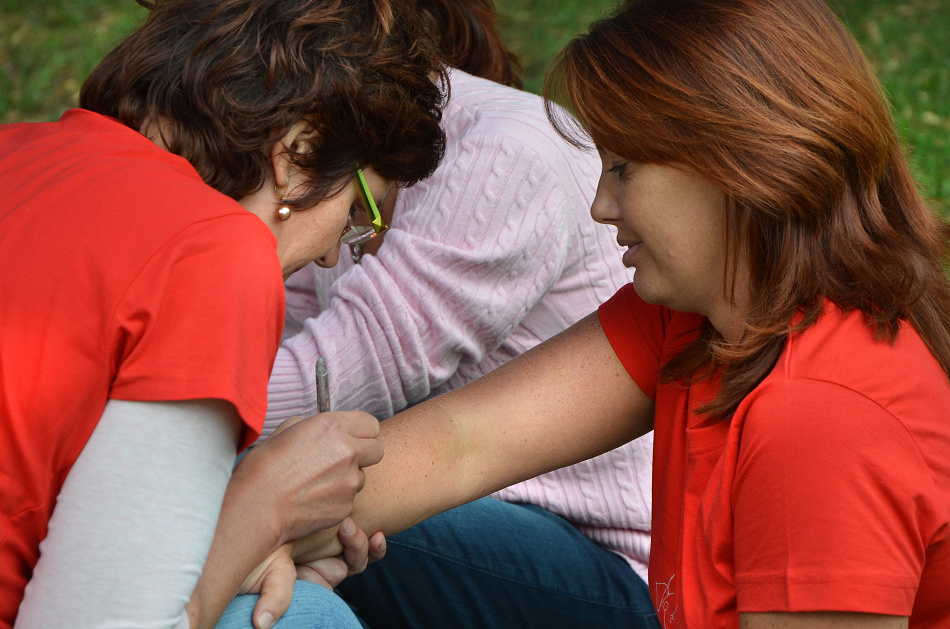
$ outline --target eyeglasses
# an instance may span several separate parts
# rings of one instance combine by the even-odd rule
[[[354,224],[351,211],[350,220],[340,239],[341,243],[353,246],[362,245],[372,238],[386,230],[389,226],[383,224],[383,220],[361,168],[357,167],[355,171],[354,178],[361,196],[364,208],[369,216],[370,225]]]

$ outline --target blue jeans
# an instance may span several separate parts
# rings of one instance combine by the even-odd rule
[[[369,566],[363,574],[346,579],[337,589],[368,627],[375,629],[410,627],[417,629],[474,629],[623,627],[627,629],[660,629],[647,586],[623,559],[593,543],[562,518],[536,506],[507,503],[487,498],[445,512],[388,539],[387,558]],[[304,588],[298,581],[291,608],[274,629],[309,629],[313,627],[350,627],[355,620],[352,615],[345,621],[326,620],[324,607],[336,602],[333,612],[339,614],[342,601],[320,586]],[[239,609],[244,624],[221,621],[217,629],[247,629],[256,597],[244,596],[233,601],[225,617]]]
[[[361,625],[351,610],[336,594],[321,586],[309,582],[297,581],[295,585],[290,610],[274,625],[273,629],[361,629]],[[215,629],[253,629],[252,612],[260,596],[254,595],[243,595],[233,599],[217,624]]]
[[[486,498],[443,513],[388,539],[387,557],[340,584],[339,591],[371,629],[386,629],[394,627],[472,629],[625,627],[635,629],[659,627],[646,584],[623,559],[593,543],[562,518],[536,506],[507,503]]]

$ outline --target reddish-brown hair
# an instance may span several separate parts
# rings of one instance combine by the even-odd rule
[[[517,57],[507,49],[497,28],[495,7],[492,0],[415,0],[416,6],[422,10],[429,23],[429,30],[439,46],[446,64],[476,76],[488,79],[504,85],[521,88],[522,84],[519,77],[520,67]]]
[[[701,410],[713,417],[727,417],[772,368],[784,346],[796,312],[805,313],[797,331],[813,324],[826,297],[846,311],[859,309],[881,338],[895,339],[901,319],[911,323],[945,371],[950,375],[950,289],[944,271],[950,252],[950,229],[924,203],[910,172],[882,93],[858,45],[833,13],[819,0],[632,0],[570,44],[560,56],[544,88],[547,96],[566,103],[596,144],[630,160],[644,162],[689,165],[726,193],[729,268],[744,255],[750,275],[751,311],[747,331],[740,341],[728,344],[709,325],[700,339],[664,366],[666,380],[688,381],[721,372],[721,394]],[[547,110],[561,134],[580,145],[585,135],[556,106]],[[727,296],[735,284],[735,276],[727,273]]]
[[[169,150],[188,159],[210,186],[236,199],[260,190],[269,168],[270,147],[298,121],[311,121],[320,134],[313,151],[291,156],[311,184],[306,193],[288,202],[295,207],[307,207],[333,195],[350,182],[355,165],[372,166],[381,176],[408,185],[430,176],[443,154],[444,136],[439,124],[443,97],[433,75],[445,80],[445,69],[418,13],[403,0],[161,0],[139,3],[151,9],[146,21],[102,61],[82,86],[80,106],[113,117],[138,130],[146,122],[167,121],[160,127]]]

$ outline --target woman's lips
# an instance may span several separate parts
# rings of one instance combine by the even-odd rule
[[[627,250],[623,253],[622,260],[623,264],[627,267],[633,267],[634,265],[632,260],[643,243],[639,242],[635,244],[627,245]]]

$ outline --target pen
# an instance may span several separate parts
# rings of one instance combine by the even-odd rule
[[[318,357],[316,363],[316,378],[317,400],[317,407],[318,413],[321,413],[330,411],[330,401],[328,383],[328,370],[326,362],[322,357]]]

